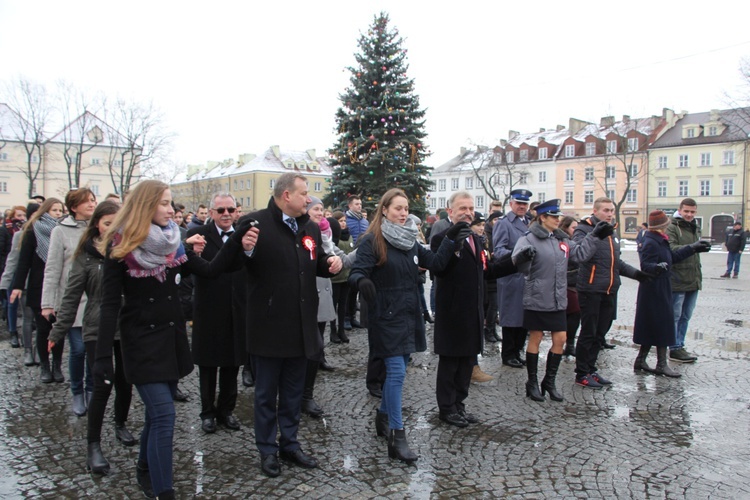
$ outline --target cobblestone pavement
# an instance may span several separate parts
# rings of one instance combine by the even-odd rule
[[[594,391],[575,386],[572,362],[564,362],[557,381],[566,401],[537,403],[524,397],[525,371],[501,366],[497,344],[490,345],[480,364],[496,379],[484,385],[472,385],[467,408],[481,418],[481,423],[462,430],[438,421],[434,391],[437,358],[428,352],[415,355],[409,368],[404,397],[404,413],[409,441],[422,457],[411,467],[389,459],[384,439],[375,437],[373,415],[378,401],[365,391],[366,333],[354,331],[351,344],[327,346],[327,357],[339,370],[319,375],[316,398],[328,414],[318,421],[303,417],[299,435],[305,449],[321,461],[320,469],[308,470],[284,466],[280,479],[262,477],[252,431],[252,389],[242,388],[237,413],[244,427],[236,433],[225,430],[206,436],[200,429],[196,373],[181,382],[191,401],[178,405],[175,447],[175,485],[178,497],[233,498],[241,497],[370,498],[506,497],[511,498],[750,498],[750,395],[750,321],[747,304],[750,299],[750,270],[738,280],[717,278],[724,272],[725,253],[704,255],[704,284],[689,334],[688,348],[701,356],[696,364],[677,366],[684,376],[678,380],[634,374],[631,367],[637,351],[631,340],[637,283],[624,278],[615,326],[609,338],[619,346],[600,355],[600,370],[615,382],[608,390]],[[21,365],[22,349],[10,349],[5,330],[0,335],[0,497],[59,497],[141,498],[133,473],[138,448],[125,448],[115,441],[112,423],[105,427],[102,446],[113,467],[109,477],[94,477],[85,471],[85,418],[76,418],[71,411],[68,384],[39,384],[37,370]],[[140,431],[144,410],[136,393],[129,425],[133,431]],[[623,258],[637,264],[636,252],[626,251]],[[550,346],[546,338],[542,353]]]

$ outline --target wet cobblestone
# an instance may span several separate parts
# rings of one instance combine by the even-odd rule
[[[612,388],[595,392],[574,385],[572,362],[562,364],[557,382],[567,401],[536,403],[524,397],[525,371],[502,367],[497,345],[490,345],[480,364],[496,379],[484,385],[472,385],[467,408],[480,417],[481,423],[462,430],[438,421],[434,392],[437,357],[429,353],[416,354],[409,368],[404,397],[404,414],[410,443],[422,457],[411,467],[388,459],[384,438],[375,437],[373,415],[379,402],[365,390],[366,335],[363,330],[353,332],[350,344],[327,346],[327,357],[339,370],[319,375],[315,397],[328,413],[320,421],[304,417],[299,430],[303,448],[317,456],[322,466],[312,471],[284,466],[281,477],[273,480],[261,475],[252,430],[252,390],[242,387],[236,414],[244,426],[240,432],[222,430],[207,436],[200,429],[197,375],[193,374],[179,384],[191,401],[177,405],[175,452],[175,487],[179,498],[225,498],[264,497],[317,498],[445,498],[750,498],[750,395],[750,317],[747,313],[750,290],[748,278],[721,280],[726,254],[703,255],[705,283],[689,330],[688,349],[701,356],[697,364],[676,366],[684,375],[679,380],[632,374],[632,364],[637,351],[631,340],[637,284],[625,278],[618,303],[618,317],[610,337],[619,348],[600,354],[600,369],[615,382]],[[85,470],[86,420],[71,414],[69,384],[39,384],[37,369],[22,366],[22,349],[11,349],[3,326],[0,340],[0,497],[81,498],[142,498],[133,473],[138,447],[126,448],[115,441],[112,421],[105,424],[102,447],[113,468],[107,477],[90,476]],[[144,410],[136,393],[128,426],[135,432],[141,429]],[[636,253],[627,250],[623,255],[626,261],[637,263]],[[550,344],[546,338],[541,349],[545,354]]]

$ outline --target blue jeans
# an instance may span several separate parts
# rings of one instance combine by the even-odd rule
[[[402,410],[402,392],[409,355],[387,357],[383,359],[386,369],[386,378],[383,386],[380,412],[389,414],[389,429],[403,429]]]
[[[731,274],[733,269],[734,276],[738,276],[740,267],[741,252],[728,252],[727,263],[727,274]]]
[[[436,290],[437,286],[436,281],[436,277],[433,277],[431,282],[430,295],[430,307],[433,314],[436,310],[436,304],[435,306],[436,298]]]
[[[84,390],[84,372],[86,376],[85,385],[87,392],[93,392],[94,387],[90,369],[86,363],[86,353],[82,335],[82,327],[71,327],[68,333],[69,345],[69,370],[70,386],[72,394],[82,394]]]
[[[173,479],[172,475],[173,463],[173,438],[175,422],[175,411],[173,397],[177,387],[177,381],[169,382],[154,383],[135,385],[145,407],[145,418],[144,425],[140,440],[140,447],[139,462],[148,465],[151,480],[154,493],[158,495],[173,488]]]
[[[686,292],[673,292],[673,310],[675,325],[675,333],[676,343],[674,346],[670,346],[670,350],[680,349],[685,347],[685,340],[688,324],[691,318],[697,302],[698,290]]]
[[[17,324],[19,305],[21,300],[17,299],[16,301],[12,303],[6,300],[7,307],[8,329],[9,332],[17,332]],[[31,347],[24,344],[24,347]]]

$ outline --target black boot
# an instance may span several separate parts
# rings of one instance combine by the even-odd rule
[[[562,354],[558,354],[550,352],[549,351],[547,359],[545,376],[541,383],[541,395],[544,396],[545,392],[548,392],[551,400],[560,402],[564,400],[562,395],[557,390],[555,385],[556,377],[562,357]]]
[[[124,446],[129,447],[134,446],[138,441],[127,428],[124,422],[120,423],[116,422],[115,425],[115,435],[117,440],[121,442]]]
[[[24,350],[24,365],[27,366],[32,366],[35,364],[32,349],[28,347],[27,346]]]
[[[173,500],[177,497],[175,497],[175,493],[173,489],[169,489],[157,495],[157,500]]]
[[[110,465],[104,456],[101,449],[100,442],[92,442],[88,443],[87,458],[86,465],[87,463],[87,469],[96,474],[107,475],[110,469]]]
[[[408,464],[412,463],[418,460],[419,456],[410,450],[406,441],[405,430],[403,429],[397,430],[391,429],[389,434],[388,443],[388,452],[390,458],[396,458]]]
[[[51,383],[53,380],[52,372],[51,371],[49,361],[41,361],[40,366],[40,379],[42,383]]]
[[[61,370],[61,360],[57,360],[53,359],[52,366],[52,377],[56,383],[62,383],[66,381]]]
[[[346,330],[343,325],[339,324],[338,327],[338,336],[342,343],[348,343],[351,341],[346,333]]]
[[[573,343],[566,343],[563,354],[564,356],[568,356],[575,357],[575,341],[571,342]]]
[[[389,425],[389,418],[387,413],[381,412],[378,410],[376,410],[375,424],[376,432],[377,436],[388,437]]]
[[[314,387],[318,369],[318,362],[308,360],[307,363],[301,410],[304,413],[314,418],[318,418],[323,415],[323,409],[314,401]]]
[[[137,481],[142,491],[147,498],[155,498],[151,481],[148,465],[143,463],[139,460],[137,463],[136,473]]]
[[[656,367],[653,372],[658,375],[662,375],[673,378],[677,378],[682,377],[680,373],[676,372],[669,367],[667,360],[667,347],[657,347],[657,363]]]
[[[330,322],[330,342],[336,344],[342,343],[342,339],[340,338],[340,334],[337,328],[336,323],[337,323],[335,320]]]
[[[321,359],[319,363],[318,362],[318,367],[323,370],[331,372],[336,370],[336,368],[328,363],[325,356],[325,352],[323,351],[321,355]]]
[[[423,317],[426,323],[434,323],[434,320],[431,315],[429,311],[425,310],[423,313]]]
[[[646,372],[653,373],[654,369],[648,366],[646,359],[650,351],[652,346],[641,345],[633,367],[635,372]]]
[[[493,332],[489,327],[485,326],[484,329],[484,336],[485,342],[490,343],[497,343],[496,336]]]
[[[20,347],[20,343],[18,333],[17,331],[8,332],[10,333],[10,344],[12,348],[18,348]]]
[[[538,361],[538,353],[526,353],[526,365],[528,376],[528,380],[526,384],[526,396],[535,401],[544,401],[545,399],[541,393],[539,387],[537,375]]]

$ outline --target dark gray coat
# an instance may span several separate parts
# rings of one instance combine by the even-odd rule
[[[498,307],[500,316],[500,325],[507,327],[523,327],[523,299],[524,279],[523,275],[516,273],[497,280]],[[517,242],[528,230],[528,221],[527,217],[519,218],[515,213],[510,212],[496,223],[493,232],[494,259],[501,259],[511,254]]]

